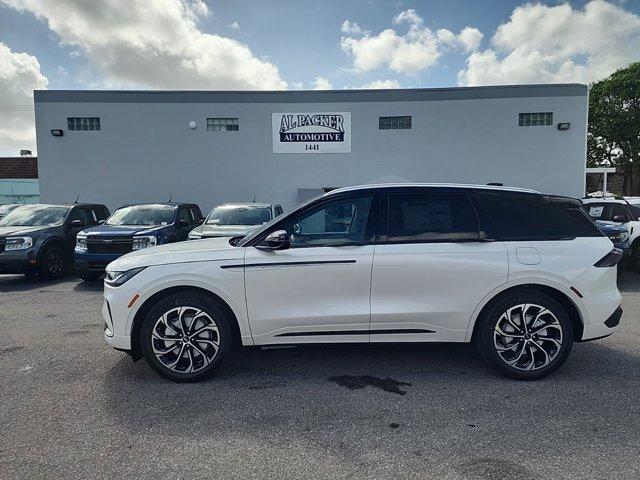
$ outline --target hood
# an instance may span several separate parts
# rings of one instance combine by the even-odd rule
[[[245,236],[254,231],[263,225],[210,225],[204,224],[191,231],[197,233],[205,237],[226,237]]]
[[[0,237],[13,236],[23,236],[36,233],[40,233],[43,231],[57,227],[55,226],[8,226],[4,227],[0,227]]]
[[[229,238],[212,238],[210,239],[202,239],[186,242],[181,242],[166,244],[135,251],[124,255],[108,265],[107,270],[112,271],[125,271],[137,267],[167,264],[193,262],[228,260],[241,260],[244,255],[244,248],[232,246],[229,242]]]
[[[167,227],[167,225],[153,226],[121,226],[100,225],[88,228],[82,231],[83,234],[87,234],[87,236],[97,235],[104,236],[120,236],[128,234],[134,235],[143,234],[149,235]]]

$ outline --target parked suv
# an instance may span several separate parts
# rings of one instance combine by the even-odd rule
[[[94,204],[55,205],[39,204],[31,204],[17,207],[0,220],[0,273],[23,273],[29,276],[38,276],[44,279],[55,279],[64,275],[67,265],[71,264],[77,233],[89,225],[96,225],[100,219],[105,219],[110,213],[104,205]]]
[[[202,225],[198,226],[191,231],[188,238],[191,240],[202,238],[221,237],[230,237],[245,236],[284,212],[282,208],[279,204],[253,203],[230,203],[216,206],[209,214]]]
[[[629,234],[629,242],[631,250],[629,265],[637,270],[640,270],[640,206],[632,205],[625,199],[621,197],[608,197],[600,198],[589,197],[583,199],[584,209],[590,216],[596,220],[600,220],[612,222],[622,226],[626,228]]]
[[[126,255],[107,266],[103,311],[106,341],[117,349],[128,351],[136,359],[143,356],[159,374],[176,381],[196,381],[221,368],[235,342],[250,345],[325,343],[434,342],[474,342],[491,365],[505,375],[519,379],[536,379],[555,371],[568,358],[573,342],[609,336],[621,320],[620,295],[616,285],[616,264],[621,254],[583,211],[579,200],[549,196],[526,190],[472,186],[414,184],[352,187],[335,190],[282,216],[243,239],[216,238],[159,247]]]
[[[105,221],[99,225],[82,231],[78,235],[74,255],[74,266],[84,280],[90,281],[99,279],[108,263],[126,253],[158,245],[186,240],[190,230],[202,222],[202,214],[198,205],[189,203],[162,203],[158,204],[150,204],[130,205],[119,208]]]

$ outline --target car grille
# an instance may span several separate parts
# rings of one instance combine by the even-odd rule
[[[116,237],[112,236],[106,237],[94,236],[87,238],[87,253],[104,254],[124,254],[132,251],[132,247],[133,241],[132,237]]]
[[[6,238],[0,238],[0,253],[4,252],[5,248],[6,240]]]

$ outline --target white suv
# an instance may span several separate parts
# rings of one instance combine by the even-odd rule
[[[620,197],[609,197],[589,197],[582,200],[584,204],[584,210],[594,219],[614,222],[620,224],[626,228],[629,234],[629,242],[631,249],[631,267],[640,271],[640,205],[632,204],[624,198]]]
[[[175,381],[197,381],[222,367],[234,344],[258,345],[321,343],[433,342],[474,342],[497,371],[516,379],[537,379],[557,369],[567,358],[574,342],[610,336],[621,319],[620,294],[616,285],[616,264],[621,255],[581,209],[579,200],[543,195],[532,191],[479,186],[414,184],[353,187],[335,190],[274,220],[246,238],[219,238],[159,246],[125,255],[107,266],[103,311],[106,342],[138,359],[142,357],[160,374]]]

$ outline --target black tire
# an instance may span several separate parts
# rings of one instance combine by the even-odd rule
[[[640,271],[640,241],[636,241],[632,247],[632,252],[630,257],[625,268],[629,267],[637,272]]]
[[[65,262],[64,254],[61,248],[56,246],[50,246],[45,249],[42,255],[38,272],[38,277],[43,280],[52,280],[61,278],[64,276],[66,267]]]
[[[501,297],[491,305],[478,321],[478,327],[475,338],[476,345],[484,359],[501,374],[512,379],[525,380],[537,380],[554,372],[565,362],[571,352],[573,341],[573,329],[571,321],[565,309],[553,298],[545,293],[534,290],[523,289]],[[517,326],[518,312],[522,312],[521,305],[528,305],[526,318],[530,318],[530,324],[521,338],[508,338],[497,333],[496,326],[505,326],[507,321],[503,315],[511,308],[515,325],[509,322],[512,327]],[[551,314],[540,314],[540,324],[533,328],[533,320],[540,310],[535,305],[547,309]],[[550,326],[541,333],[531,335],[528,331],[534,332],[547,322]],[[532,362],[533,369],[528,370],[523,369],[530,365],[529,358]],[[514,367],[508,361],[513,362],[516,358],[520,358]],[[557,342],[559,337],[560,348],[551,339],[552,337]],[[512,345],[512,341],[514,348],[510,351],[504,348]],[[514,328],[513,334],[523,333]],[[497,351],[499,347],[503,348],[502,355]],[[522,356],[518,357],[519,352]]]
[[[205,293],[187,290],[167,296],[152,307],[143,320],[140,331],[140,343],[143,356],[152,369],[167,379],[177,382],[196,382],[211,376],[223,366],[230,356],[232,348],[232,335],[231,320],[225,312],[218,306],[217,302]],[[206,358],[203,354],[210,354],[213,350],[213,345],[204,344],[190,338],[183,342],[174,317],[179,307],[201,310],[215,326],[218,334],[214,334],[213,328],[206,332],[205,341],[214,342],[217,335],[218,348],[209,361],[207,365],[203,366]],[[175,330],[167,329],[162,334],[177,341],[157,343],[161,341],[152,337],[155,328],[162,328],[163,325],[156,327],[162,316],[168,313],[168,321],[174,318],[172,324]],[[168,349],[179,343],[174,349],[161,356],[162,360],[154,353],[154,348]],[[197,371],[186,372],[189,359],[193,368],[198,368]],[[180,371],[167,367],[178,357],[176,368]],[[199,324],[194,327],[197,331],[203,325]],[[205,318],[198,314],[195,318]],[[184,353],[179,357],[178,352],[183,352],[184,348]],[[190,326],[194,326],[194,319]]]
[[[102,275],[101,273],[80,273],[80,278],[84,281],[90,282],[94,282],[100,279]]]

